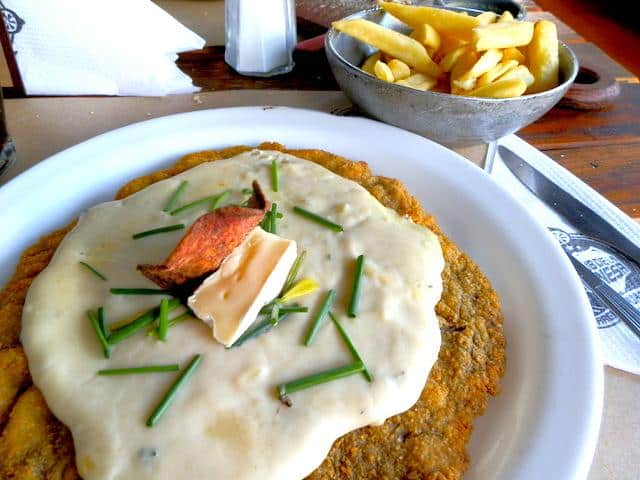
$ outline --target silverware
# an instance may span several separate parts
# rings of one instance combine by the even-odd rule
[[[640,248],[632,242],[605,219],[589,207],[554,183],[519,156],[504,146],[500,146],[498,150],[500,156],[507,168],[535,195],[553,210],[569,222],[580,232],[595,238],[609,245],[636,263],[640,265]]]
[[[637,263],[640,258],[640,249],[597,213],[570,194],[558,186],[512,151],[503,146],[498,146],[498,152],[505,165],[523,185],[553,210],[569,222],[583,234],[593,237],[610,246],[615,250]],[[635,335],[640,339],[640,312],[621,295],[610,287],[588,268],[586,267],[569,252],[565,250],[576,271],[584,283],[589,286],[595,296],[626,324]]]
[[[640,312],[621,295],[614,290],[593,273],[579,261],[573,257],[570,253],[566,252],[578,274],[585,284],[590,287],[594,295],[617,316],[640,338]]]

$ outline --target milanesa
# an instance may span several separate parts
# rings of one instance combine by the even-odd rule
[[[123,200],[101,204],[88,210],[61,244],[50,263],[32,284],[23,311],[22,340],[33,378],[54,414],[69,428],[75,440],[78,472],[86,480],[190,478],[297,480],[309,474],[322,463],[335,439],[359,427],[383,423],[385,419],[410,408],[420,395],[439,350],[440,334],[434,308],[440,297],[444,262],[436,235],[382,205],[366,189],[314,163],[284,153],[254,150],[223,161],[200,165],[176,177],[155,184]],[[158,297],[111,295],[108,287],[153,287],[136,269],[137,264],[161,264],[181,238],[180,230],[134,239],[134,233],[180,223],[190,225],[206,211],[206,204],[174,216],[161,210],[182,180],[190,183],[181,201],[187,203],[231,189],[230,202],[242,202],[241,191],[255,181],[269,186],[272,162],[279,164],[280,190],[264,192],[285,216],[278,223],[278,236],[293,240],[307,255],[299,276],[313,278],[321,288],[303,300],[313,314],[296,316],[237,348],[225,349],[200,322],[186,322],[170,330],[166,343],[140,333],[116,345],[109,359],[104,358],[85,313],[104,306],[108,325],[157,305]],[[369,382],[359,374],[290,395],[293,406],[285,407],[274,393],[278,384],[349,363],[351,355],[331,322],[324,323],[311,348],[301,342],[322,297],[330,288],[340,293],[332,310],[343,318],[357,256],[364,253],[367,259],[360,297],[359,315],[343,323],[375,381]],[[104,368],[178,363],[184,366],[195,354],[202,354],[202,365],[158,424],[149,429],[144,421],[175,378],[171,375],[100,377],[95,373]],[[335,232],[292,212],[297,205],[341,223],[345,232]],[[90,263],[108,278],[108,283],[93,277],[78,262]]]

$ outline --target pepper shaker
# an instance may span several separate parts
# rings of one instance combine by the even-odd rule
[[[294,65],[293,58],[293,52],[296,42],[296,29],[295,0],[225,0],[226,47],[225,56],[226,63],[239,73],[245,75],[266,77],[286,73],[292,70]]]

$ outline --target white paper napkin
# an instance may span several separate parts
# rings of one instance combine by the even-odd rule
[[[560,217],[532,194],[516,179],[497,156],[491,175],[494,179],[505,188],[544,225],[550,230],[566,251],[570,253],[636,307],[640,309],[640,269],[625,259],[621,259],[605,246],[594,240],[579,234]],[[606,199],[575,176],[538,150],[512,134],[499,142],[519,155],[554,182],[586,204],[617,228],[633,242],[640,245],[640,226]],[[598,325],[605,364],[636,374],[640,374],[640,339],[607,308],[595,299],[586,287]]]
[[[201,49],[205,40],[186,28],[149,0],[2,0],[4,15],[23,82],[28,95],[138,95],[157,96],[198,91],[189,78],[175,64],[178,52]]]

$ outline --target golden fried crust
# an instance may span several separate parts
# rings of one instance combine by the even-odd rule
[[[436,308],[442,333],[442,345],[438,359],[419,400],[410,410],[387,420],[382,426],[363,428],[348,434],[336,441],[323,464],[310,475],[309,479],[373,479],[452,480],[461,478],[469,463],[466,445],[471,434],[473,418],[484,412],[489,395],[497,395],[505,364],[505,345],[499,299],[486,278],[470,258],[459,250],[441,231],[434,218],[425,213],[416,199],[408,193],[400,181],[372,175],[366,163],[352,161],[318,150],[287,150],[279,144],[266,143],[257,147],[266,150],[279,150],[317,163],[337,174],[360,183],[382,203],[435,232],[440,239],[445,260],[443,275],[443,295]],[[13,278],[0,296],[3,306],[0,310],[0,347],[17,343],[19,320],[26,290],[32,279],[48,262],[69,227],[46,237],[25,252]],[[69,459],[73,459],[73,447],[67,429],[60,429],[57,437],[43,437],[44,423],[40,422],[36,432],[43,440],[29,455],[3,454],[14,437],[7,434],[13,423],[34,424],[34,418],[43,415],[44,403],[36,412],[16,414],[24,394],[13,409],[10,420],[0,440],[0,472],[17,472],[15,465],[37,464],[39,458],[46,458],[48,465],[55,465],[52,445],[63,446]],[[177,174],[204,162],[228,158],[251,149],[243,146],[187,155],[171,168],[131,181],[118,192],[116,199],[124,198],[156,182]],[[61,474],[53,478],[78,478],[71,464],[66,464]],[[43,476],[19,476],[7,478],[51,478]]]
[[[73,455],[73,446],[70,434],[66,427],[57,420],[49,410],[41,394],[37,388],[32,386],[19,398],[10,415],[9,420],[0,438],[0,478],[7,480],[47,479],[51,480],[79,478],[75,470]]]
[[[27,364],[27,360],[21,347],[14,347],[0,350],[0,390],[0,430],[6,422],[11,408],[19,393],[30,384],[30,377]]]

